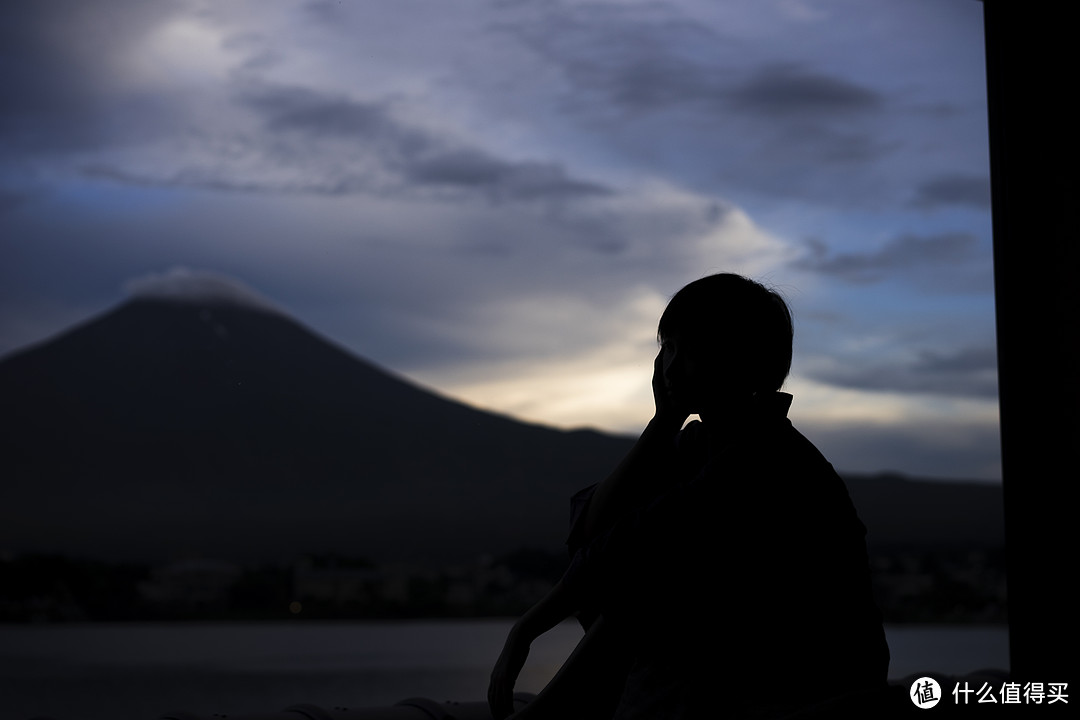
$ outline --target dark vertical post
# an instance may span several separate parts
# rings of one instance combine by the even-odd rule
[[[1080,601],[1071,586],[1078,570],[1075,526],[1078,513],[1075,490],[1080,481],[1080,386],[1077,332],[1080,327],[1080,258],[1079,254],[1076,138],[1080,124],[1074,104],[1077,87],[1076,22],[1066,16],[1070,4],[1047,0],[984,0],[988,91],[996,301],[1010,636],[1011,671],[1015,680],[1039,682],[1068,682],[1071,697],[1075,691],[1075,618]]]

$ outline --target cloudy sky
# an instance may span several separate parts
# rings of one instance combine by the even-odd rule
[[[840,469],[993,480],[1000,478],[982,12],[977,0],[610,0],[597,2],[488,0],[159,0],[26,0],[0,8],[0,355],[39,342],[136,294],[180,287],[245,287],[353,352],[455,398],[537,422],[635,433],[652,414],[649,386],[657,320],[668,297],[686,282],[719,270],[746,273],[778,289],[791,302],[797,322],[791,417]]]

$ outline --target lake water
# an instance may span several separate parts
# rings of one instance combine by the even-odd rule
[[[300,703],[356,707],[390,705],[405,698],[420,696],[438,700],[478,701],[486,696],[487,677],[512,621],[495,619],[453,621],[154,624],[113,624],[0,626],[0,719],[26,720],[37,715],[63,720],[153,720],[167,711],[184,710],[202,714],[272,712]],[[892,657],[891,676],[897,678],[923,671],[959,674],[986,668],[1008,669],[1008,632],[1004,626],[952,627],[895,626],[887,628]],[[537,693],[554,673],[582,634],[573,622],[562,624],[536,642],[518,688]]]

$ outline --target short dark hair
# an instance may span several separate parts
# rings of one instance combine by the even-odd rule
[[[723,356],[725,366],[748,380],[752,393],[774,392],[780,389],[790,371],[793,339],[793,321],[788,305],[778,293],[751,279],[733,273],[722,273],[705,277],[686,285],[673,296],[660,319],[658,333],[659,341],[675,337],[708,359],[718,359]]]

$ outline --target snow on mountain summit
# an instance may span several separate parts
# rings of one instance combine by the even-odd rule
[[[280,314],[287,314],[270,300],[238,279],[208,270],[191,269],[177,265],[163,273],[151,273],[134,278],[125,284],[125,290],[132,299],[148,299],[197,304],[208,303],[243,307]]]

